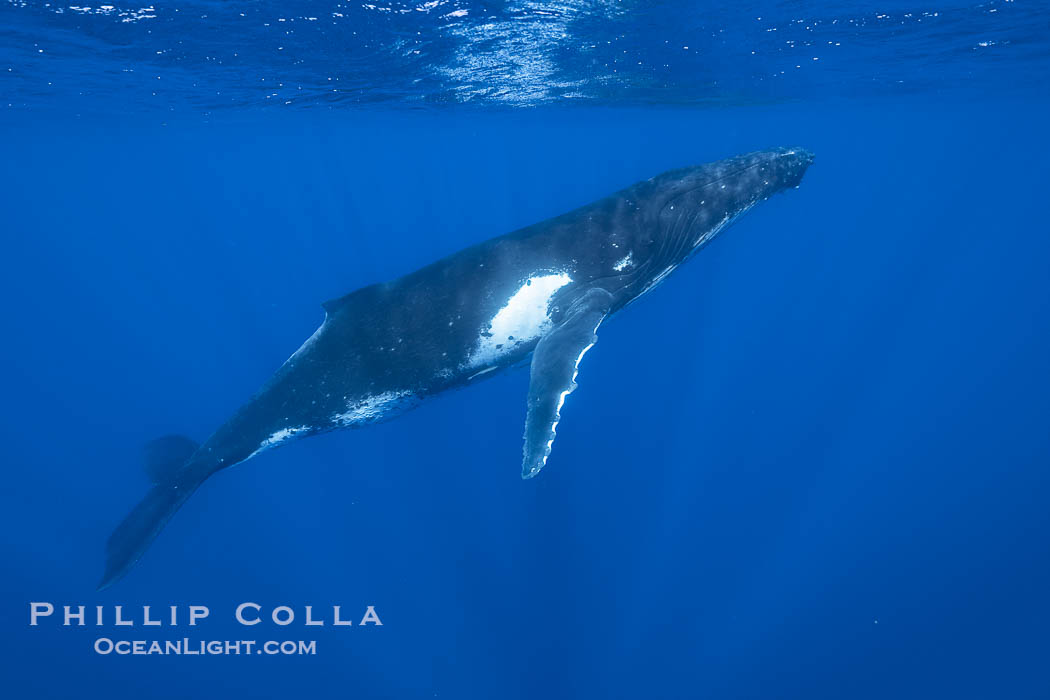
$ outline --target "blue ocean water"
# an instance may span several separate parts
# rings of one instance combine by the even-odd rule
[[[1050,428],[1050,227],[1046,226],[1050,53],[1046,3],[741,3],[716,8],[678,2],[170,3],[88,6],[7,0],[0,8],[0,196],[4,204],[0,292],[6,303],[2,537],[4,556],[4,697],[723,698],[1050,698]],[[319,325],[322,301],[411,271],[466,246],[561,213],[663,170],[772,146],[797,144],[817,153],[801,187],[758,206],[651,294],[603,326],[565,409],[550,463],[536,480],[519,479],[528,371],[506,373],[380,425],[307,439],[215,475],[189,500],[126,579],[96,594],[106,537],[148,487],[140,466],[142,444],[169,432],[207,438]],[[315,655],[99,655],[99,639],[315,640]],[[198,626],[142,626],[141,607],[207,605],[211,616]],[[248,600],[262,606],[263,623],[245,628],[232,611]],[[87,626],[61,626],[61,605],[87,606]],[[30,627],[30,602],[52,602],[56,614]],[[295,623],[278,627],[266,615],[281,604],[296,611]],[[114,605],[139,621],[132,628],[113,625]],[[371,604],[383,626],[356,624]],[[355,625],[332,626],[333,604]],[[328,623],[304,626],[305,605]],[[105,606],[106,624],[92,625],[95,605]]]

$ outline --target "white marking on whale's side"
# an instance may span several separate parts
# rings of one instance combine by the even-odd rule
[[[332,421],[340,427],[350,427],[375,422],[395,412],[408,408],[415,401],[412,393],[408,391],[388,391],[348,403],[348,411],[332,416]]]
[[[499,367],[494,366],[490,367],[487,367],[476,372],[468,377],[466,381],[470,381],[478,377],[489,373],[497,370]]]
[[[626,256],[617,262],[613,267],[614,270],[618,272],[622,271],[632,264],[633,260],[633,255],[630,251]]]
[[[274,432],[270,436],[263,440],[255,451],[245,459],[249,459],[264,451],[277,446],[289,439],[305,432],[309,431],[309,427],[304,425],[303,426],[283,428]]]
[[[514,293],[490,321],[488,330],[478,338],[476,347],[464,364],[467,369],[476,369],[494,364],[504,355],[519,344],[536,340],[550,329],[549,303],[559,289],[573,281],[565,271],[531,277]]]

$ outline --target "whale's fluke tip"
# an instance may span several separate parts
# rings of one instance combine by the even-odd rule
[[[116,583],[138,560],[177,510],[210,474],[211,470],[185,469],[196,449],[196,444],[182,436],[168,436],[149,443],[146,448],[146,466],[153,485],[144,497],[115,529],[106,544],[105,570],[96,590],[101,591]]]

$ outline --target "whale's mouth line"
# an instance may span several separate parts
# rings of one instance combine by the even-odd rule
[[[681,197],[701,189],[738,175],[758,166],[758,163],[755,163],[724,174],[716,178],[682,191],[676,194],[664,204],[664,209],[668,205],[676,201]]]

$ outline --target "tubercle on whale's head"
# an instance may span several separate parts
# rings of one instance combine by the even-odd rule
[[[815,161],[815,155],[809,150],[799,147],[769,149],[750,155],[760,174],[767,175],[770,182],[770,188],[766,196],[788,188],[797,187],[801,184],[802,179],[809,167]]]

